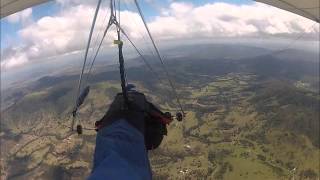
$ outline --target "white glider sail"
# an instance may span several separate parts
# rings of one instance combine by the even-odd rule
[[[15,13],[23,10],[37,5],[42,3],[50,1],[51,0],[2,0],[0,1],[1,7],[0,5],[1,18],[8,16]]]
[[[318,0],[256,0],[257,2],[261,2],[278,8],[283,9],[292,13],[297,14],[310,19],[319,23],[320,21],[320,1]]]

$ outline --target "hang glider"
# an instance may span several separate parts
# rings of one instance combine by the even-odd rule
[[[31,7],[47,2],[52,1],[50,0],[1,0],[1,8],[0,6],[1,12],[1,18],[8,16],[15,13]]]
[[[272,6],[288,11],[310,19],[319,23],[320,23],[320,7],[319,0],[255,0],[255,1],[271,5]],[[1,18],[2,18],[20,11],[40,4],[43,3],[51,1],[52,0],[1,0]]]

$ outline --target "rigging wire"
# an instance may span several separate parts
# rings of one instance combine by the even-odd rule
[[[286,46],[280,50],[276,51],[277,52],[282,52],[289,49],[291,47],[298,41],[307,34],[303,33],[302,31],[301,34],[289,42],[287,46]],[[317,24],[319,23],[314,22],[316,23],[313,23],[310,27],[309,25],[308,30],[310,30],[312,28]]]
[[[78,108],[78,98],[80,94],[82,83],[83,74],[85,69],[88,53],[89,48],[90,46],[92,35],[96,21],[98,13],[100,8],[101,2],[103,0],[99,0],[96,8],[93,20],[90,31],[85,53],[84,60],[80,75],[79,80],[78,88],[77,93],[77,95],[75,99],[75,104],[73,112],[72,127],[72,131],[74,126],[76,114]],[[80,121],[79,122],[80,124]]]
[[[120,28],[120,29],[124,35],[130,43],[134,48],[135,50],[141,58],[143,61],[145,65],[149,70],[156,78],[159,82],[163,82],[162,81],[159,76],[156,72],[157,71],[154,71],[152,67],[147,61],[143,55],[142,55],[140,51],[131,40],[130,37],[126,34],[122,28]],[[171,108],[171,110],[160,108],[166,111],[173,111]]]
[[[140,28],[137,28],[137,31],[140,35],[145,43],[147,48],[150,52],[150,53],[154,58],[155,60],[156,58],[156,57],[153,50],[152,49],[151,47],[150,49],[150,41],[147,41],[147,37],[138,29]],[[135,18],[131,18],[133,23],[136,27],[140,27],[139,26]],[[124,3],[126,4],[124,4],[127,9],[129,9],[127,5],[127,2]]]
[[[111,17],[109,21],[109,22],[106,28],[105,29],[103,36],[101,39],[97,49],[95,53],[94,57],[92,61],[89,69],[87,75],[87,80],[86,78],[87,83],[89,80],[90,75],[91,77],[91,72],[96,59],[102,45],[105,37],[107,33],[107,32],[110,28],[112,24],[111,21]]]
[[[165,65],[158,49],[151,34],[144,17],[142,13],[142,11],[137,1],[138,0],[134,0],[136,6],[138,10],[140,16],[146,29],[153,46],[159,59],[164,70],[170,85],[173,91],[178,104],[183,115],[185,115],[185,113],[183,109],[181,104],[180,99],[177,93],[174,85],[170,78],[169,72],[168,71]]]
[[[97,15],[99,11],[101,2],[103,0],[99,0],[96,8],[93,20],[90,31],[89,36],[89,37],[86,48],[84,59],[83,66],[81,70],[79,81],[77,94],[77,98],[80,94],[80,93],[84,71],[86,64],[88,53],[91,41],[92,36],[96,21]],[[77,105],[76,103],[75,105]]]
[[[286,43],[286,45],[281,48],[279,49],[281,50],[273,50],[272,52],[263,54],[261,55],[275,55],[275,54],[283,52],[287,50],[291,47],[295,45],[295,43],[305,36],[306,34],[303,32],[302,32],[297,36],[295,37],[297,38],[292,39],[290,42]],[[316,21],[315,23],[308,27],[307,29],[311,29],[313,27],[318,23]]]
[[[105,37],[108,31],[113,23],[114,19],[113,18],[112,12],[113,6],[112,1],[110,1],[110,15],[107,26],[106,27],[104,31],[104,33],[101,39],[97,49],[95,53],[94,57],[92,61],[89,69],[87,74],[87,78],[86,81],[88,82],[91,75],[91,72],[96,59],[100,49],[103,43]]]
[[[166,81],[162,80],[158,74],[147,61],[146,59],[139,49],[130,38],[126,32],[125,32],[123,28],[120,27],[120,28],[130,43],[131,43],[135,50],[138,54],[141,57],[142,61],[149,70],[155,77],[158,81],[159,83],[163,83],[166,84]],[[153,59],[157,59],[156,55],[155,55],[153,50],[149,47],[150,41],[146,41],[147,37],[138,30],[139,33],[143,39],[145,43],[147,48],[151,53],[150,54],[155,58]],[[132,20],[134,23],[134,25],[138,27],[137,22],[136,22],[135,18],[132,18]],[[124,4],[127,9],[129,9],[126,2]],[[172,109],[169,111],[178,111],[173,109]],[[170,94],[172,91],[168,90]],[[165,110],[168,111],[170,110]],[[136,28],[138,29],[140,28]],[[161,109],[163,109],[162,107]]]
[[[128,97],[126,86],[127,88],[126,74],[126,70],[124,65],[123,50],[123,43],[121,39],[120,21],[121,20],[120,7],[120,0],[118,0],[118,17],[116,16],[117,12],[115,12],[115,19],[114,24],[118,24],[120,26],[116,26],[117,36],[117,43],[114,43],[118,45],[119,59],[119,64],[120,76],[122,92],[123,97],[127,108],[131,107],[129,106],[129,102]],[[114,1],[114,8],[116,11],[116,1]]]
[[[122,33],[126,38],[140,57],[142,61],[146,67],[156,79],[159,83],[164,83],[166,82],[162,80],[156,71],[155,71],[142,53],[141,49],[140,51],[139,49],[131,39],[130,37],[125,31],[122,27],[115,23],[115,25],[119,27]],[[145,43],[145,44],[149,45],[149,41],[148,43],[144,35],[138,30],[139,33],[143,39]],[[148,50],[150,51],[154,58],[155,59],[157,59],[153,52],[149,46],[147,46]],[[138,26],[134,18],[130,19],[132,20],[137,27],[138,27]],[[129,9],[126,2],[125,1],[124,5],[126,9]],[[178,111],[173,109],[172,109],[170,110],[165,110],[168,111]],[[170,93],[171,93],[170,89],[169,92]],[[130,20],[129,22],[131,22]],[[140,28],[136,28],[138,29]],[[163,109],[162,107],[161,109]]]
[[[160,82],[161,82],[160,76],[158,74],[152,67],[150,63],[148,63],[148,62],[144,55],[143,55],[141,50],[139,50],[139,49],[130,38],[128,34],[126,33],[122,27],[120,27],[121,32],[123,33],[126,38],[130,43],[133,47],[134,49],[141,58],[143,63],[144,63],[147,68],[156,79]],[[140,28],[136,28],[138,32],[143,39],[145,43],[143,44],[146,44],[148,49],[151,53],[149,54],[151,54],[155,57],[153,52],[148,45],[148,44],[145,37],[141,32],[139,29]],[[137,23],[136,22],[135,18],[131,18],[132,21],[136,27],[138,27]],[[124,2],[125,9],[129,10],[128,5],[127,7],[127,2]],[[130,22],[132,22],[131,21],[127,21]]]
[[[134,48],[135,50],[141,58],[145,64],[153,74],[159,81],[161,81],[158,75],[154,70],[152,67],[145,58],[142,54],[141,52],[129,37],[125,31],[117,24],[117,26],[118,26],[120,30],[130,43]]]
[[[63,127],[68,129],[73,130],[73,127],[71,126],[65,125],[63,122],[57,121],[58,124]],[[94,128],[82,127],[82,129],[87,130],[97,130]],[[68,121],[70,119],[69,117]]]
[[[105,30],[102,28],[98,33],[96,37],[95,38],[93,45],[95,45],[93,49],[92,50],[93,54],[92,52],[89,59],[90,60],[94,61],[96,57],[95,55],[94,57],[94,52],[98,51],[97,50],[97,46],[99,48],[97,44],[99,38],[101,33]],[[107,17],[109,13],[110,12],[106,11],[105,15],[102,21],[102,27],[103,27],[107,19]],[[88,74],[90,74],[91,70],[90,68],[87,73]],[[90,64],[89,62],[88,64]],[[87,79],[88,81],[88,78]]]

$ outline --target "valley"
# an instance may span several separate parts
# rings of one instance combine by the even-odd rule
[[[168,128],[168,134],[158,149],[149,152],[154,179],[315,179],[319,179],[319,160],[320,156],[319,131],[319,79],[318,62],[300,62],[280,60],[272,56],[259,56],[254,58],[236,61],[231,59],[192,59],[187,57],[168,61],[168,67],[182,101],[183,106],[187,114],[183,122],[173,122]],[[85,128],[83,136],[70,131],[72,106],[74,102],[75,88],[78,76],[74,75],[51,76],[43,77],[26,87],[22,87],[13,91],[7,91],[6,98],[7,107],[1,112],[1,179],[82,179],[91,173],[96,131],[92,130],[94,122],[103,116],[116,93],[120,91],[119,79],[117,70],[96,72],[90,83],[91,92],[79,112],[79,119]],[[177,106],[164,75],[159,72],[160,82],[141,66],[133,66],[127,70],[128,81],[133,84],[161,109],[175,113]]]

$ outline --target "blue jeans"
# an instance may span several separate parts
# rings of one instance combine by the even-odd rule
[[[144,143],[144,136],[137,130],[126,121],[122,119],[106,127],[101,129],[97,134],[96,140],[96,144],[94,156],[94,163],[92,173],[88,179],[91,180],[100,180],[104,179],[111,180],[147,180],[152,179],[152,175],[147,152]]]

